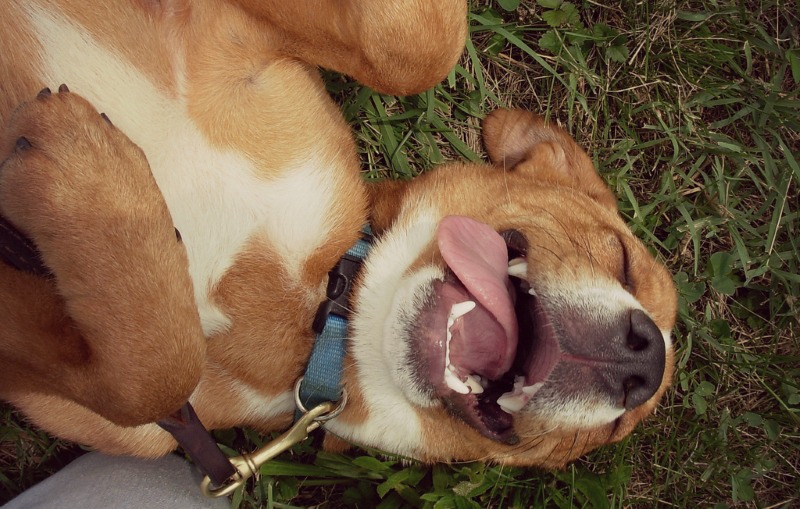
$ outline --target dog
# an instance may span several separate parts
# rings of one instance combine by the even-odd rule
[[[497,110],[482,123],[489,164],[447,163],[409,182],[364,183],[353,138],[315,67],[337,70],[382,93],[411,94],[427,89],[443,78],[459,58],[467,33],[464,0],[279,1],[275,0],[8,0],[0,8],[0,123],[0,214],[20,241],[38,249],[42,270],[38,274],[0,262],[0,396],[49,433],[112,454],[158,457],[176,449],[175,438],[155,424],[189,401],[208,429],[248,426],[265,432],[288,428],[296,410],[294,390],[316,341],[313,325],[321,303],[330,300],[329,274],[369,224],[375,241],[353,280],[341,384],[348,403],[325,426],[325,447],[335,450],[356,443],[425,462],[473,460],[557,468],[596,447],[620,440],[653,411],[672,379],[676,294],[670,274],[624,224],[613,197],[584,151],[560,128],[525,110]]]

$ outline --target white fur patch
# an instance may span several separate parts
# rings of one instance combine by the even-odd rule
[[[534,399],[536,408],[535,413],[539,416],[545,416],[547,424],[556,427],[589,429],[610,423],[625,413],[625,409],[612,406],[604,402],[602,396],[587,395],[583,397],[566,400],[560,398],[553,401],[546,399]]]
[[[358,367],[357,374],[369,413],[365,422],[354,428],[346,427],[335,419],[327,426],[336,434],[359,442],[371,444],[397,454],[412,455],[422,444],[422,431],[416,408],[406,393],[409,375],[406,371],[405,360],[408,346],[394,341],[398,336],[396,329],[398,316],[406,306],[414,301],[418,277],[428,278],[434,274],[419,273],[406,280],[407,270],[434,238],[439,217],[431,208],[422,205],[408,208],[413,211],[411,217],[400,217],[391,231],[373,247],[363,269],[363,283],[358,293],[355,308],[359,311],[352,321],[353,337],[351,351]],[[430,405],[429,401],[421,399],[413,403]]]
[[[210,298],[210,293],[248,241],[256,235],[264,236],[281,256],[291,278],[298,278],[303,260],[316,249],[330,227],[329,213],[333,200],[331,174],[313,155],[293,168],[283,168],[282,177],[268,182],[258,177],[256,165],[243,155],[213,147],[196,127],[188,115],[185,102],[160,89],[127,61],[100,45],[83,28],[54,13],[31,4],[26,7],[37,37],[45,48],[43,80],[53,86],[66,82],[72,91],[88,99],[100,111],[106,112],[116,125],[143,149],[187,250],[196,301],[206,336],[219,332],[230,325],[229,320]],[[182,82],[182,76],[176,76],[178,84]]]

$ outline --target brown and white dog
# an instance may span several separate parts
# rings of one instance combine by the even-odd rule
[[[492,165],[450,163],[409,183],[363,184],[352,135],[323,86],[315,65],[341,71],[382,92],[401,94],[419,92],[440,80],[458,59],[467,32],[464,0],[129,0],[5,0],[0,7],[0,160],[0,214],[36,243],[52,277],[36,276],[0,263],[0,395],[50,433],[112,453],[157,457],[177,447],[171,436],[153,424],[190,400],[209,429],[248,425],[264,431],[287,428],[294,412],[293,385],[302,373],[315,337],[311,327],[319,303],[324,300],[328,271],[359,237],[360,227],[369,219],[378,239],[360,275],[354,295],[344,381],[349,400],[344,412],[325,426],[331,436],[430,462],[475,459],[527,465],[558,466],[593,448],[621,439],[654,408],[671,380],[676,296],[669,274],[625,226],[589,158],[565,132],[524,111],[497,111],[484,121],[484,138]],[[67,83],[59,93],[38,90]]]

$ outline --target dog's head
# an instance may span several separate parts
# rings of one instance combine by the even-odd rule
[[[597,446],[619,440],[652,411],[671,381],[673,354],[670,338],[676,312],[676,295],[670,275],[627,228],[617,212],[615,199],[596,173],[590,159],[566,133],[528,112],[499,110],[484,121],[484,141],[494,166],[448,165],[406,184],[386,184],[376,190],[372,223],[380,238],[367,262],[355,300],[354,339],[351,349],[353,370],[345,377],[352,404],[330,427],[332,431],[356,442],[428,461],[480,459],[527,465],[559,466]]]

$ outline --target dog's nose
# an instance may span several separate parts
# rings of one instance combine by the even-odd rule
[[[643,310],[635,309],[630,312],[630,321],[625,346],[628,350],[627,355],[622,356],[630,359],[617,372],[616,384],[620,384],[624,395],[624,407],[629,410],[637,407],[645,402],[653,396],[661,384],[665,367],[665,342],[661,332],[651,318]]]

